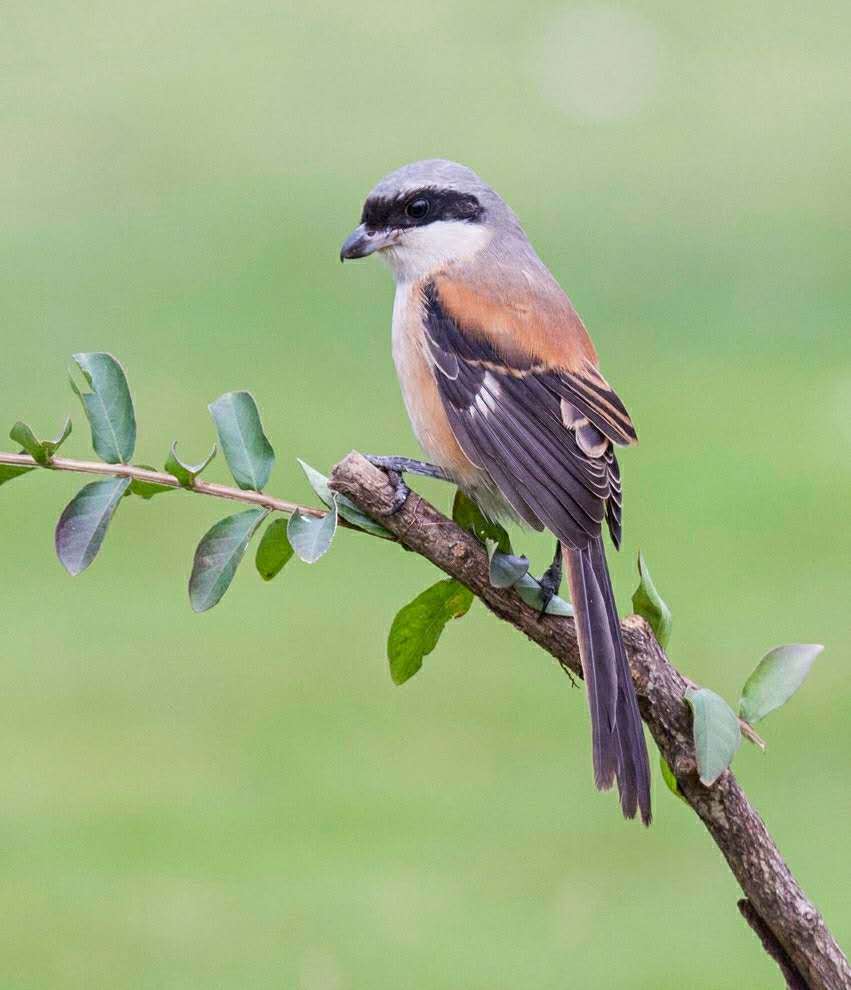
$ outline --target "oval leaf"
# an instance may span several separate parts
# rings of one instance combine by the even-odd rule
[[[277,575],[293,556],[294,551],[287,536],[287,521],[283,519],[277,519],[272,521],[266,529],[257,550],[255,560],[256,568],[263,579],[269,581]]]
[[[490,541],[495,542],[502,553],[509,554],[513,551],[507,531],[499,523],[489,520],[478,507],[462,490],[458,489],[455,495],[453,506],[452,518],[461,528],[472,533],[483,545]]]
[[[803,684],[816,658],[823,651],[823,646],[818,644],[788,644],[774,649],[764,656],[744,685],[739,707],[739,715],[750,724],[754,724],[787,701]]]
[[[134,407],[124,371],[118,360],[108,353],[79,353],[72,356],[92,391],[84,394],[71,378],[71,387],[80,399],[91,427],[93,446],[98,455],[108,463],[128,463],[132,457],[136,440],[136,425]]]
[[[670,609],[659,594],[653,582],[642,553],[640,551],[638,559],[638,566],[640,577],[640,583],[632,597],[634,611],[649,623],[659,644],[666,650],[670,637],[672,622],[672,615]]]
[[[741,733],[738,718],[723,698],[706,688],[696,690],[690,689],[684,695],[693,712],[694,738],[699,776],[704,785],[711,786],[730,764],[741,743]]]
[[[174,476],[183,487],[191,488],[194,484],[196,477],[202,473],[211,462],[217,452],[217,448],[214,444],[209,454],[204,461],[197,465],[189,465],[180,460],[176,452],[176,440],[171,446],[169,454],[163,469]]]
[[[342,494],[334,492],[330,489],[328,478],[299,458],[298,462],[302,468],[314,492],[326,506],[330,508],[336,499],[338,514],[349,523],[366,532],[382,538],[393,539],[393,534],[355,506],[351,500]]]
[[[55,532],[55,548],[60,561],[71,575],[78,575],[91,563],[102,545],[109,523],[117,507],[130,484],[130,478],[107,478],[89,483],[83,487],[65,508],[57,524]]]
[[[275,459],[275,454],[263,430],[256,402],[251,394],[245,391],[237,391],[224,394],[208,406],[214,420],[221,447],[231,472],[239,487],[245,490],[261,491],[267,482]]]
[[[332,500],[332,506],[323,517],[309,516],[296,510],[290,517],[287,527],[287,537],[295,552],[301,560],[307,563],[313,563],[326,553],[330,546],[337,528],[337,513],[336,504]]]
[[[189,591],[191,606],[195,612],[204,612],[218,603],[228,588],[252,536],[268,513],[267,509],[253,508],[225,518],[213,525],[204,536],[196,549],[189,584]]]
[[[526,604],[540,612],[543,605],[544,599],[540,583],[533,577],[527,573],[520,580],[515,583],[514,588],[517,593]],[[545,614],[568,617],[574,615],[573,607],[569,602],[559,596],[554,595],[549,602],[545,610]]]
[[[489,579],[492,586],[499,588],[507,588],[513,586],[527,574],[529,567],[529,561],[526,557],[503,553],[496,547],[491,555],[489,569]]]
[[[405,682],[421,668],[423,658],[435,648],[448,621],[463,616],[470,609],[474,595],[466,587],[453,579],[441,581],[427,589],[399,611],[393,621],[388,638],[387,651],[392,679],[397,685]]]

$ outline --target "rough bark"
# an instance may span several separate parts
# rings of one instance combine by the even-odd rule
[[[821,916],[792,875],[765,826],[731,771],[726,771],[709,789],[697,777],[690,711],[683,698],[688,683],[667,658],[645,621],[635,615],[624,618],[622,626],[641,713],[665,759],[674,771],[687,802],[702,821],[725,858],[749,902],[751,915],[744,915],[765,944],[768,938],[785,956],[788,970],[809,990],[850,990],[851,967]],[[334,468],[331,485],[390,530],[405,547],[420,554],[471,589],[492,612],[521,631],[574,675],[582,675],[573,620],[549,616],[541,618],[511,590],[494,588],[489,582],[487,557],[480,543],[413,491],[399,512],[388,516],[394,491],[386,475],[354,451]]]

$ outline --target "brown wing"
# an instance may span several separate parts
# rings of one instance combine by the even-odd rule
[[[520,517],[536,528],[546,527],[571,547],[583,547],[598,534],[605,518],[616,547],[621,537],[621,484],[612,444],[635,444],[636,433],[624,406],[593,364],[593,350],[582,326],[563,328],[562,361],[558,361],[551,332],[546,347],[519,347],[515,341],[529,338],[524,334],[506,335],[505,328],[529,315],[514,309],[501,315],[490,302],[487,307],[462,306],[457,284],[428,282],[423,288],[426,335],[439,392],[452,430],[466,456],[489,474]],[[486,314],[504,329],[494,334],[480,322]]]

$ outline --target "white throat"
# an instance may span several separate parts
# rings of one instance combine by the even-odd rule
[[[413,281],[433,272],[451,262],[466,260],[473,257],[487,245],[493,236],[492,231],[483,224],[460,221],[436,221],[425,226],[411,228],[401,232],[398,243],[381,251],[381,255],[393,272],[397,283]]]

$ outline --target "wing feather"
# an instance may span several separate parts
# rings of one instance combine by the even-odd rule
[[[453,433],[469,461],[486,471],[522,520],[539,529],[544,525],[570,546],[582,547],[598,535],[605,520],[617,545],[621,535],[621,493],[619,469],[611,445],[635,443],[635,431],[624,406],[593,365],[585,359],[580,372],[554,366],[531,355],[524,361],[509,360],[486,335],[486,328],[466,325],[464,314],[448,308],[434,283],[428,283],[423,290],[426,342],[441,398]]]

